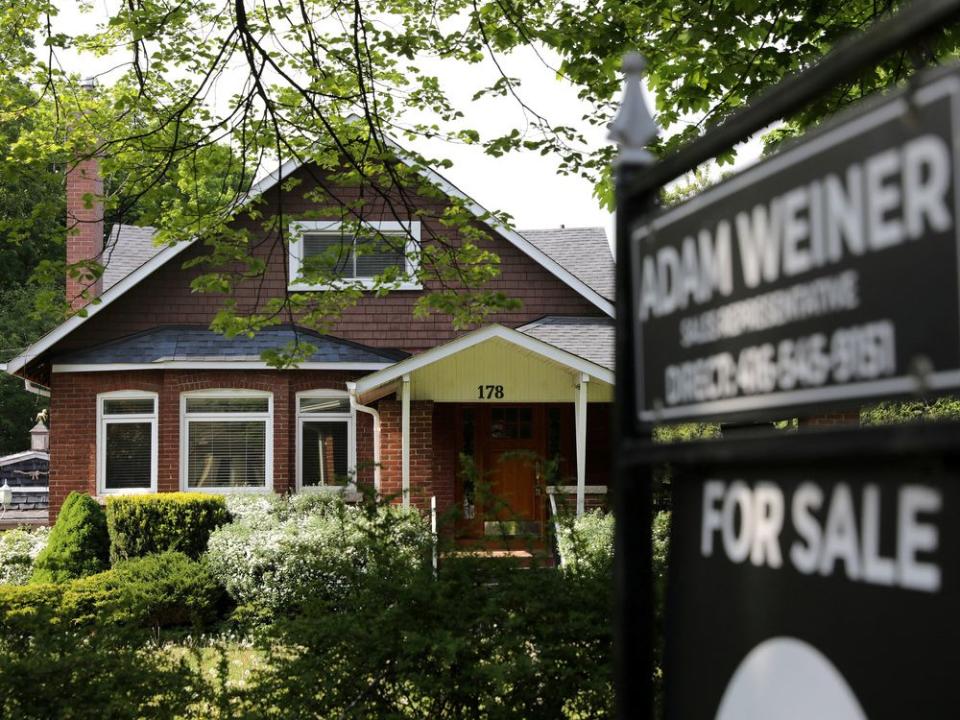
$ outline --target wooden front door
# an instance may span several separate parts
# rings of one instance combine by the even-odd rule
[[[475,471],[472,487],[464,487],[461,481],[458,500],[464,508],[463,498],[469,508],[461,523],[460,530],[461,535],[477,536],[503,533],[516,534],[542,534],[546,500],[542,475],[545,450],[545,413],[543,407],[490,404],[464,407],[461,413],[461,437],[470,436],[465,444],[470,445]]]

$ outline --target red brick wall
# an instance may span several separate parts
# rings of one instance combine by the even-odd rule
[[[272,392],[274,405],[273,470],[274,491],[291,492],[295,484],[295,394],[302,390],[325,388],[343,390],[345,381],[355,379],[355,375],[341,372],[295,371],[159,371],[88,373],[57,373],[52,376],[50,435],[51,454],[50,473],[50,519],[54,519],[66,495],[73,489],[93,494],[96,490],[96,409],[97,394],[117,390],[146,390],[158,393],[158,490],[162,492],[178,491],[180,486],[180,394],[187,391],[216,388],[254,389]],[[358,464],[368,461],[359,478],[360,482],[372,482],[372,421],[361,414],[358,418]]]
[[[435,452],[444,453],[448,448],[434,446],[435,438],[434,413],[436,405],[431,401],[412,401],[410,411],[410,469],[411,505],[429,513],[431,496],[438,497],[438,506],[445,508],[453,503],[454,479],[452,474],[435,474]],[[397,399],[381,399],[378,404],[381,420],[381,495],[392,499],[394,503],[402,503],[402,467],[401,404]]]
[[[127,293],[125,297],[93,317],[83,328],[61,342],[58,349],[77,349],[163,324],[208,324],[223,303],[223,296],[206,293],[192,293],[190,281],[202,272],[201,268],[182,269],[183,262],[200,254],[202,247],[193,247],[185,251]],[[396,347],[415,352],[449,340],[457,334],[446,315],[414,320],[412,310],[422,291],[395,291],[384,297],[365,296],[357,306],[346,310],[332,330],[333,335],[376,347]],[[487,285],[490,290],[499,290],[522,301],[523,307],[519,310],[490,316],[490,321],[515,327],[547,314],[574,315],[599,315],[601,311],[506,241],[496,236],[484,245],[501,257],[501,276]],[[273,236],[257,244],[255,252],[267,262],[264,278],[238,286],[232,295],[240,312],[249,312],[261,307],[268,298],[282,295],[286,286],[287,276],[285,250]],[[438,221],[444,207],[435,200],[419,198],[417,207],[422,211],[422,238],[434,238],[456,246],[460,237]],[[317,205],[303,198],[303,188],[311,185],[308,178],[303,186],[287,194],[284,211],[288,214],[316,210]],[[371,201],[364,209],[369,219],[395,219],[382,202]],[[256,225],[249,224],[251,233],[263,235]],[[440,287],[435,283],[428,283],[428,288]]]
[[[80,161],[66,172],[67,237],[66,244],[66,261],[68,265],[99,258],[104,242],[103,205],[99,199],[104,193],[99,171],[99,160],[95,157]],[[94,281],[71,278],[68,273],[66,280],[66,298],[75,310],[87,304],[89,300],[80,296],[85,289],[91,298],[99,295],[102,288],[102,277]],[[84,195],[92,195],[94,199],[90,207],[86,207]]]

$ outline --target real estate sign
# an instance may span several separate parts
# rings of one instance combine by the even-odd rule
[[[960,75],[955,71],[871,105],[784,152],[634,227],[631,234],[637,411],[641,423],[737,417],[778,418],[825,404],[960,387],[960,309],[957,181]]]
[[[960,705],[960,687],[955,674],[960,635],[956,600],[960,593],[960,527],[956,522],[960,489],[960,467],[955,456],[940,463],[920,454],[865,462],[862,458],[772,465],[722,465],[688,468],[675,480],[666,659],[668,715],[689,720],[731,720],[745,718],[868,718],[947,717]]]

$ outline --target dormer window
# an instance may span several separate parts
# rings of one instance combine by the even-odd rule
[[[408,276],[394,289],[407,290],[420,289],[420,284],[408,277],[417,269],[411,257],[420,238],[420,221],[398,222],[363,222],[359,231],[356,223],[345,223],[334,221],[301,221],[290,225],[289,290],[297,291],[326,290],[336,286],[337,279],[372,290],[376,279],[395,268]],[[330,282],[314,282],[305,280],[303,275],[317,269],[335,279]]]

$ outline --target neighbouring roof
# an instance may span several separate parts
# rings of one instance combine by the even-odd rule
[[[389,365],[407,357],[408,353],[386,349],[372,348],[338,338],[291,326],[272,327],[261,330],[252,338],[245,335],[228,338],[202,326],[161,326],[96,346],[55,357],[52,362],[56,366],[132,365],[161,365],[173,363],[210,362],[231,362],[260,363],[262,351],[283,347],[297,338],[315,347],[315,353],[300,366],[305,368],[320,363],[324,364],[367,367]]]
[[[604,229],[596,227],[568,228],[525,230],[518,231],[522,236],[538,247],[568,271],[606,299],[614,302],[615,288],[615,268],[613,255]]]
[[[569,272],[604,298],[614,301],[614,260],[604,229],[599,227],[522,230],[518,233]],[[103,278],[103,289],[107,290],[121,279],[141,266],[164,248],[153,243],[155,228],[118,224],[112,229],[105,248],[105,268]]]
[[[103,290],[107,290],[132,272],[140,267],[163,249],[153,243],[156,228],[121,224],[115,224],[106,240],[103,254],[104,270],[102,278]]]
[[[615,336],[614,322],[608,318],[598,317],[581,317],[547,316],[519,328],[520,332],[612,370],[614,369],[615,348],[614,344]]]

